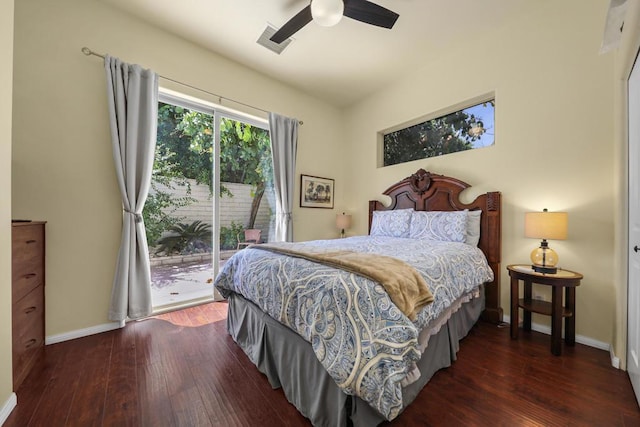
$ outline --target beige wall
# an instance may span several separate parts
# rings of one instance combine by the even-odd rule
[[[540,242],[524,238],[524,212],[544,209],[569,211],[569,240],[550,242],[559,254],[561,267],[582,272],[586,277],[577,293],[577,334],[605,343],[612,342],[616,309],[615,292],[620,283],[614,283],[614,218],[617,208],[614,198],[613,102],[614,86],[614,54],[599,55],[608,1],[567,0],[562,2],[544,1],[529,5],[528,13],[485,36],[477,38],[450,50],[449,54],[382,90],[351,108],[347,115],[347,138],[353,142],[347,157],[352,159],[348,178],[354,183],[346,197],[358,211],[356,218],[358,232],[366,233],[366,200],[375,198],[392,183],[422,168],[438,173],[460,178],[474,186],[469,192],[469,201],[482,191],[499,190],[503,196],[503,265],[529,262],[529,252]],[[376,167],[377,132],[493,91],[495,95],[495,146],[384,168]],[[501,289],[502,308],[509,314],[509,294],[508,277],[503,266]],[[548,325],[547,318],[536,317],[533,321]]]
[[[0,410],[5,403],[13,390],[12,382],[11,319],[11,230],[10,226],[11,210],[11,148],[12,86],[13,60],[13,28],[14,0],[0,2],[0,59],[0,116],[0,225],[0,289]]]
[[[160,74],[253,105],[304,120],[299,133],[298,172],[336,178],[336,208],[340,207],[344,198],[342,157],[333,155],[340,149],[342,138],[341,118],[338,110],[262,75],[144,23],[98,1],[76,0],[22,0],[16,3],[13,162],[13,216],[47,220],[47,241],[46,332],[48,336],[106,323],[113,274],[121,227],[121,210],[110,145],[105,78],[102,61],[95,57],[86,57],[80,51],[82,46],[151,68]],[[330,237],[336,233],[333,210],[301,209],[294,209],[294,233],[297,240]]]

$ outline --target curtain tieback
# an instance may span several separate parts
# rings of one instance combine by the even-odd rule
[[[141,223],[143,220],[142,214],[132,211],[125,209],[124,210],[125,212],[135,216],[134,217],[135,223]]]

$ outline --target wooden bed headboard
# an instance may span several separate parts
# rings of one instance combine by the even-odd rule
[[[417,211],[434,211],[481,210],[481,229],[478,247],[483,251],[494,274],[494,281],[485,285],[485,310],[482,315],[482,319],[495,323],[502,322],[503,312],[500,306],[501,238],[501,192],[489,192],[479,196],[469,204],[462,203],[459,197],[461,192],[471,186],[461,180],[428,172],[420,168],[417,172],[388,188],[383,194],[391,197],[391,203],[388,207],[375,200],[369,202],[369,232],[370,230],[374,211],[401,209],[411,208]]]

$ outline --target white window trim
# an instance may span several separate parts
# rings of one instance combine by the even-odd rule
[[[269,125],[267,119],[248,114],[238,111],[210,102],[161,87],[159,90],[159,101],[181,106],[207,114],[219,115],[233,120],[240,121],[265,130],[269,131]]]

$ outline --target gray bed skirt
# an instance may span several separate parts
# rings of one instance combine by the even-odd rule
[[[281,387],[288,400],[315,426],[345,426],[352,423],[355,427],[375,426],[385,421],[381,415],[360,398],[344,394],[314,355],[311,345],[290,329],[271,318],[256,305],[237,294],[231,294],[228,299],[227,329],[232,337],[262,373],[266,375],[273,388]],[[456,358],[460,340],[465,337],[476,322],[484,307],[484,297],[466,303],[443,325],[438,333],[430,337],[428,344],[418,364],[421,374],[419,379],[403,389],[403,407],[409,405],[437,370],[450,366]]]

